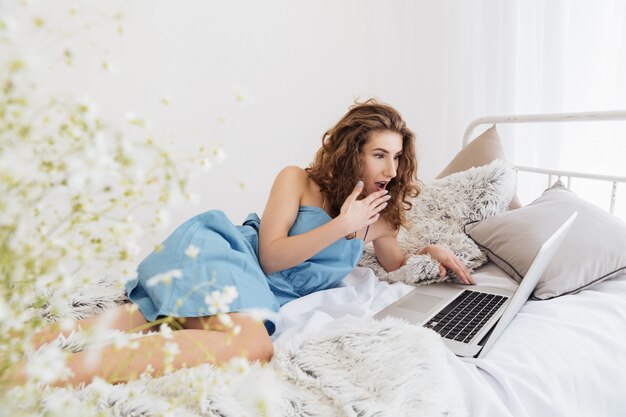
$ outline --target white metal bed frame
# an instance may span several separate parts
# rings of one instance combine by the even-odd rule
[[[490,116],[477,118],[470,123],[465,131],[463,139],[463,146],[466,146],[470,141],[471,135],[476,127],[485,124],[508,124],[583,121],[585,122],[594,121],[608,121],[615,120],[626,121],[626,110],[617,110],[615,111],[583,112],[573,113],[533,114]],[[614,212],[618,183],[626,183],[626,177],[594,174],[578,172],[556,170],[514,165],[514,168],[518,171],[546,174],[548,177],[548,186],[552,186],[552,181],[555,176],[559,178],[566,177],[567,181],[566,187],[570,188],[572,178],[580,178],[606,181],[612,183],[612,190],[609,210],[612,215]]]

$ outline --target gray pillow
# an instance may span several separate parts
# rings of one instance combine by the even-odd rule
[[[578,216],[565,240],[548,266],[534,291],[532,299],[549,299],[568,294],[574,294],[599,282],[617,275],[626,270],[626,224],[618,218],[583,200],[557,182],[537,199],[525,207],[498,215],[466,226],[465,231],[487,254],[490,260],[498,265],[516,280],[521,281],[525,275],[536,254],[543,243],[573,211],[578,211]]]

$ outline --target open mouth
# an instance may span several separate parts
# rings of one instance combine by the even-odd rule
[[[384,190],[386,187],[388,183],[387,181],[378,181],[380,182],[375,182],[375,185],[377,189],[377,191]]]

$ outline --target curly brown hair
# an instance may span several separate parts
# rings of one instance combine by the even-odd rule
[[[391,197],[386,208],[381,213],[381,217],[397,230],[401,226],[407,226],[405,212],[413,207],[410,199],[418,196],[420,189],[416,176],[417,162],[414,143],[415,135],[406,125],[400,114],[394,108],[375,99],[370,99],[361,103],[355,102],[338,122],[322,136],[322,145],[315,155],[314,159],[306,171],[311,179],[317,183],[326,200],[329,213],[334,217],[338,216],[345,200],[354,189],[356,183],[361,174],[363,166],[362,149],[369,139],[372,132],[381,131],[388,131],[400,134],[402,138],[402,153],[399,160],[396,177],[391,180],[387,188]]]

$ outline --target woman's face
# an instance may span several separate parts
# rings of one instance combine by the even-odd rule
[[[365,194],[369,194],[379,190],[386,189],[391,179],[396,177],[400,155],[402,154],[402,136],[398,133],[385,130],[371,132],[369,139],[364,145],[362,149],[363,165],[362,179],[364,183]]]

